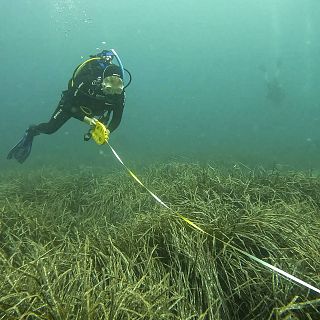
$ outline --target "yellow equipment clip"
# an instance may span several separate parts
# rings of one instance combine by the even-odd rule
[[[99,145],[103,145],[104,144],[108,141],[110,132],[102,122],[97,121],[94,127],[91,131],[92,137],[95,142]]]

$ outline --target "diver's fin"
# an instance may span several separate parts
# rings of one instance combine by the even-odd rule
[[[19,163],[23,163],[28,157],[31,151],[33,139],[33,135],[30,132],[26,131],[24,135],[20,141],[10,150],[7,156],[7,159],[10,159],[15,158]]]

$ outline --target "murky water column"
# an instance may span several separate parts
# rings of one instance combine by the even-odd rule
[[[271,33],[272,31],[271,37],[272,45],[271,43],[272,48],[272,52],[273,56],[278,60],[281,55],[281,35],[280,22],[279,3],[280,2],[276,1],[271,4]]]
[[[304,94],[311,95],[313,90],[313,72],[312,63],[313,59],[312,55],[313,39],[315,39],[314,27],[313,26],[310,3],[307,2],[305,10],[304,33],[304,37],[301,44],[304,49],[304,66],[302,69],[305,75],[305,80],[304,84],[302,88]]]
[[[55,24],[57,31],[62,32],[66,38],[70,37],[72,33],[76,31],[80,31],[83,24],[91,24],[93,21],[91,17],[89,17],[85,8],[83,1],[79,0],[57,0],[52,2],[52,12],[51,17]]]

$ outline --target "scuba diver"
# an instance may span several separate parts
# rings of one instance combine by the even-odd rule
[[[98,121],[102,123],[107,127],[107,136],[119,126],[122,116],[125,103],[125,88],[128,87],[131,81],[131,75],[129,71],[123,68],[121,61],[114,49],[109,50],[104,50],[100,53],[96,55],[91,55],[89,59],[80,64],[74,71],[72,76],[68,84],[68,89],[62,92],[61,99],[49,122],[36,125],[32,125],[26,130],[24,135],[20,141],[12,148],[8,154],[7,159],[15,158],[18,162],[22,163],[27,159],[30,154],[34,137],[40,134],[52,134],[62,127],[70,118],[74,118],[89,124],[92,129]],[[127,72],[130,78],[128,84],[124,86],[124,70]],[[86,142],[91,138],[91,130],[83,137]],[[115,57],[117,64],[112,63]]]
[[[260,69],[264,74],[264,78],[266,85],[267,90],[266,97],[271,102],[276,105],[280,105],[283,101],[285,97],[285,92],[283,86],[279,80],[280,76],[280,71],[282,64],[282,63],[279,59],[276,65],[276,70],[274,75],[271,79],[268,73],[268,72],[264,66],[261,66]]]

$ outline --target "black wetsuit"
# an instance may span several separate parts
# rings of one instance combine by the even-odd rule
[[[92,117],[96,117],[107,126],[111,133],[118,127],[121,121],[123,111],[125,102],[125,94],[124,90],[121,95],[103,95],[101,89],[102,76],[106,65],[101,62],[94,60],[86,65],[69,81],[68,90],[62,92],[62,96],[60,101],[49,122],[33,126],[28,130],[32,130],[35,135],[42,133],[47,134],[51,134],[55,132],[67,121],[72,117],[77,119],[83,121],[85,116],[92,118]]]

